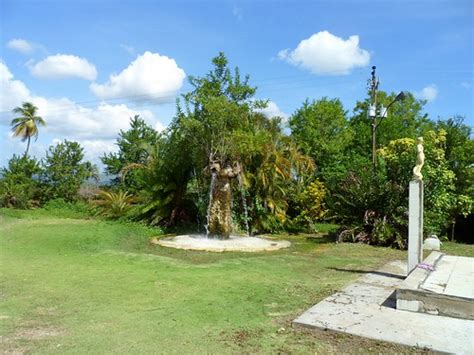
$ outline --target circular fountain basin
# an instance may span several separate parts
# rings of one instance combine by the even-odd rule
[[[224,239],[208,238],[204,235],[177,235],[179,236],[168,238],[156,239],[151,242],[162,246],[188,250],[195,250],[215,252],[233,251],[246,252],[252,252],[271,251],[289,247],[291,243],[289,241],[279,240],[277,241],[263,238],[231,235],[228,239]]]

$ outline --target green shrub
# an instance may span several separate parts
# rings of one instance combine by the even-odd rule
[[[355,167],[342,181],[339,187],[339,193],[334,196],[331,208],[339,219],[346,222],[348,226],[340,231],[339,240],[350,240],[377,245],[389,245],[403,248],[407,245],[408,203],[408,189],[409,183],[412,178],[412,171],[415,161],[415,140],[410,138],[403,138],[391,141],[383,148],[379,150],[380,163],[375,173],[366,167],[361,166]],[[441,130],[437,132],[429,131],[425,133],[425,150],[426,160],[422,171],[424,184],[425,226],[425,234],[435,234],[440,235],[449,221],[449,216],[455,200],[454,187],[454,174],[448,167],[443,148],[445,140],[445,131]]]
[[[97,167],[88,162],[83,162],[83,149],[79,143],[66,140],[63,142],[59,143],[54,146],[50,146],[42,163],[43,169],[41,179],[46,189],[45,194],[48,199],[52,199],[61,198],[67,201],[73,201],[77,200],[80,187],[89,178],[97,177]]]
[[[297,215],[286,223],[286,228],[288,228],[292,231],[302,230],[312,232],[317,232],[316,223],[322,221],[326,216],[328,212],[325,205],[325,201],[328,191],[324,183],[318,180],[315,180],[308,185],[303,191],[296,195],[294,203],[295,204],[294,208]]]
[[[2,177],[0,180],[0,206],[4,207],[25,209],[38,206],[40,203],[42,192],[38,179],[38,174],[42,173],[38,162],[35,158],[31,158],[27,156],[14,156],[9,160],[7,168],[2,168],[0,171]]]
[[[100,191],[97,200],[93,201],[93,203],[96,207],[96,214],[109,218],[115,218],[115,219],[127,216],[130,211],[131,211],[132,205],[136,202],[136,198],[130,194],[126,191],[120,191],[116,192],[108,191]]]

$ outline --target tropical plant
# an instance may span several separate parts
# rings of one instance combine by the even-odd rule
[[[136,218],[148,220],[152,225],[162,225],[168,227],[196,221],[197,213],[195,201],[188,192],[188,186],[191,181],[192,171],[192,162],[190,158],[190,147],[179,131],[170,129],[162,134],[154,144],[146,146],[149,155],[145,164],[130,164],[122,169],[122,175],[126,176],[130,171],[139,170],[143,177],[145,187],[137,194],[143,202],[141,206],[136,209]]]
[[[97,207],[97,211],[99,215],[110,218],[118,218],[126,216],[132,207],[135,202],[138,200],[126,191],[119,191],[117,192],[101,190],[98,195],[98,199],[94,200],[93,203]]]
[[[282,134],[278,120],[270,120],[262,119],[254,137],[250,139],[243,140],[242,144],[246,143],[250,147],[249,151],[242,149],[243,162],[244,168],[244,184],[250,198],[248,202],[251,226],[254,232],[274,231],[282,228],[287,219],[287,212],[289,204],[289,185],[303,185],[303,177],[314,172],[314,162],[309,156],[302,154],[298,147],[291,138]]]
[[[37,115],[38,108],[33,104],[25,101],[22,105],[13,109],[13,113],[21,115],[17,117],[12,119],[11,123],[13,135],[16,137],[21,137],[22,141],[27,141],[27,145],[24,156],[27,156],[29,150],[31,138],[35,137],[36,140],[38,136],[38,125],[45,126],[45,122],[43,118]]]

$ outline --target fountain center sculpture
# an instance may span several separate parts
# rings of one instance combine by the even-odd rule
[[[207,215],[207,236],[211,238],[228,239],[231,232],[231,216],[232,194],[231,179],[237,177],[241,172],[240,164],[236,163],[232,166],[229,162],[223,165],[220,161],[211,161],[209,166],[212,176],[210,191],[210,198]]]

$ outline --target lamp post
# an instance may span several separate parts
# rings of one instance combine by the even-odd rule
[[[404,92],[402,91],[398,94],[392,102],[385,108],[382,105],[380,108],[380,119],[381,120],[377,121],[377,93],[379,82],[378,78],[375,75],[375,71],[376,67],[373,65],[371,74],[372,76],[369,81],[371,93],[372,103],[369,108],[369,115],[372,119],[372,157],[373,171],[375,172],[376,167],[377,163],[376,156],[376,135],[377,129],[380,124],[384,118],[386,118],[388,114],[388,110],[395,102],[403,100],[406,96]]]

